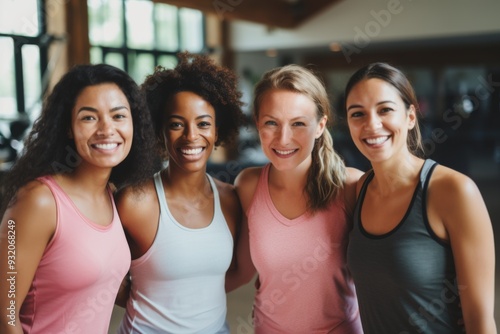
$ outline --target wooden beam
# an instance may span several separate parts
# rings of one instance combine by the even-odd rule
[[[296,27],[326,7],[340,0],[301,0],[294,2],[289,2],[281,0],[153,0],[154,2],[195,9],[199,10],[205,13],[212,13],[216,15],[221,19],[234,19],[254,22],[266,25],[271,27],[275,27],[291,29]]]
[[[68,0],[66,3],[66,26],[68,39],[67,48],[68,66],[70,67],[77,64],[86,64],[90,62],[90,44],[89,39],[88,16],[87,1],[73,0]]]
[[[302,24],[316,15],[323,11],[328,7],[333,6],[333,4],[342,1],[340,0],[300,0],[295,3],[295,15],[296,27]]]
[[[440,46],[420,46],[409,49],[407,47],[399,48],[395,46],[389,47],[385,50],[373,50],[369,49],[363,50],[357,54],[350,54],[347,58],[342,52],[311,55],[305,57],[304,62],[308,64],[314,64],[323,71],[335,69],[356,69],[373,62],[381,61],[390,63],[397,66],[422,66],[434,68],[440,68],[448,66],[473,66],[479,64],[496,66],[500,57],[500,41],[481,44],[446,45]]]

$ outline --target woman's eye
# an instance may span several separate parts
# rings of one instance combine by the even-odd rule
[[[355,118],[360,117],[364,114],[363,113],[358,111],[356,112],[352,112],[350,115],[351,118]]]
[[[382,108],[381,111],[381,113],[385,113],[393,111],[393,109],[388,107],[384,108]]]
[[[87,116],[82,116],[82,117],[81,119],[85,121],[88,121],[95,120],[95,117],[94,116],[86,115]]]
[[[276,122],[274,121],[269,121],[271,120],[267,121],[263,124],[270,126],[275,126],[276,124]]]
[[[114,115],[114,118],[117,119],[123,119],[127,117],[126,115],[122,114],[121,114]]]
[[[175,122],[171,123],[167,126],[171,129],[178,129],[182,127],[182,124],[180,123]]]
[[[207,122],[203,121],[205,122],[201,122],[197,125],[202,128],[206,128],[211,126],[211,123]]]
[[[293,126],[305,126],[305,123],[303,122],[295,122],[294,121]]]

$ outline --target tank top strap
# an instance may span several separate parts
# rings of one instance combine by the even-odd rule
[[[220,202],[219,189],[218,191],[217,186],[215,183],[214,179],[207,172],[207,177],[211,187],[212,187],[212,192],[214,195],[214,221],[225,220],[224,216]]]
[[[38,177],[37,180],[47,186],[52,194],[56,205],[56,213],[57,217],[56,221],[57,227],[59,224],[59,219],[58,219],[60,212],[59,208],[62,206],[62,202],[68,205],[72,205],[69,197],[65,195],[64,191],[57,183],[51,175],[45,175],[47,176]]]
[[[40,177],[36,179],[45,184],[50,190],[55,198],[56,204],[61,200],[67,200],[70,198],[66,198],[63,194],[65,194],[64,190],[58,185],[54,178],[50,175]]]
[[[162,181],[161,176],[161,171],[160,171],[154,174],[154,180],[155,188],[158,199],[158,200],[160,207],[160,212],[168,212],[167,204],[166,202],[164,190]]]
[[[154,174],[154,183],[157,196],[160,207],[160,213],[164,213],[170,215],[171,215],[168,205],[166,201],[164,189],[161,176],[161,171]],[[216,222],[216,221],[220,220],[220,217],[224,218],[222,211],[219,193],[215,182],[212,177],[208,174],[206,174],[210,184],[213,193],[214,199],[214,218],[212,222]]]
[[[253,196],[249,210],[253,208],[257,202],[265,203],[269,205],[270,198],[269,194],[268,185],[268,177],[271,164],[269,163],[262,167],[257,184],[257,186]],[[248,215],[250,211],[246,213]]]
[[[426,159],[422,167],[420,174],[420,181],[421,189],[425,191],[427,187],[430,177],[434,169],[438,164],[434,160],[430,159]]]
[[[269,171],[271,166],[270,162],[269,164],[266,164],[262,169],[259,179],[258,184],[258,188],[261,189],[266,190],[264,191],[268,192],[268,185]]]
[[[219,213],[222,212],[221,206],[220,203],[220,199],[217,187],[215,182],[212,177],[208,174],[206,174],[211,186],[214,198],[214,215]]]
[[[48,187],[52,194],[56,205],[57,223],[59,226],[59,216],[61,213],[60,208],[64,206],[72,208],[74,213],[87,224],[93,228],[101,231],[105,231],[111,229],[117,224],[121,226],[120,218],[116,206],[112,190],[108,183],[106,190],[108,194],[112,209],[112,221],[107,225],[99,225],[87,217],[80,209],[66,192],[57,182],[52,175],[45,175],[36,179]]]
[[[359,193],[357,202],[356,207],[356,211],[357,211],[364,199],[367,189],[369,183],[370,183],[374,176],[374,172],[375,171],[371,170],[367,173],[369,173],[363,183]]]

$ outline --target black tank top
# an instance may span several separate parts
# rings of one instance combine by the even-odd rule
[[[394,229],[384,235],[373,235],[364,230],[361,220],[361,211],[367,187],[374,175],[372,171],[365,181],[360,192],[354,214],[354,222],[348,249],[348,264],[353,276],[359,303],[360,314],[364,332],[368,334],[378,333],[383,334],[432,333],[462,333],[464,328],[457,324],[462,317],[460,308],[454,261],[451,247],[439,239],[432,231],[427,219],[426,196],[429,180],[436,164],[433,160],[426,160],[420,174],[420,180],[415,190],[410,204],[404,217]]]

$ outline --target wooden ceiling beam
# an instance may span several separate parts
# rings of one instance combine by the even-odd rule
[[[340,0],[302,0],[291,2],[280,0],[153,0],[154,2],[195,9],[199,10],[205,13],[209,13],[217,15],[221,19],[234,19],[254,22],[263,24],[271,27],[275,27],[291,29],[296,27],[326,7]]]
[[[340,0],[301,0],[296,2],[296,6],[295,10],[296,14],[295,20],[296,22],[296,26],[300,25],[311,18],[335,3],[342,1]]]
[[[479,64],[487,66],[496,66],[500,57],[500,42],[488,41],[490,42],[477,44],[473,43],[464,43],[460,45],[450,45],[420,46],[413,48],[393,46],[389,47],[384,50],[364,50],[358,54],[349,55],[349,60],[344,56],[342,52],[311,55],[305,57],[304,63],[309,64],[313,64],[323,71],[327,71],[337,69],[357,69],[370,63],[382,61],[398,66],[421,66],[437,68],[443,68],[447,66],[471,66]]]

